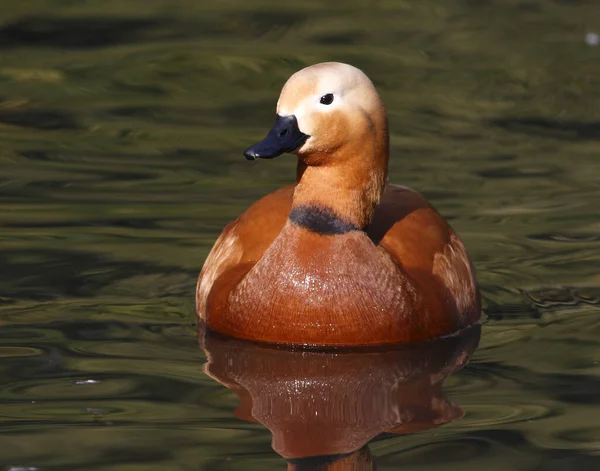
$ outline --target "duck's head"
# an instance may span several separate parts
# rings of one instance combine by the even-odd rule
[[[358,159],[372,160],[366,164],[373,164],[373,158],[380,160],[383,166],[387,166],[388,142],[386,113],[378,94],[369,78],[359,69],[350,65],[336,62],[328,62],[311,66],[301,70],[290,77],[281,92],[277,105],[277,115],[275,124],[264,140],[246,149],[244,156],[251,161],[257,158],[273,158],[286,152],[297,154],[303,164],[310,166],[330,165],[354,156]]]

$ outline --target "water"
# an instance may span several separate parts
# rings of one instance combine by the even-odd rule
[[[285,460],[272,449],[269,429],[237,417],[238,396],[203,373],[206,358],[196,336],[193,302],[194,284],[208,250],[224,224],[261,195],[292,180],[295,162],[289,156],[266,162],[247,163],[240,152],[263,135],[271,124],[278,91],[289,75],[305,65],[326,60],[344,60],[364,69],[379,89],[390,113],[392,149],[391,180],[421,190],[454,225],[475,261],[487,314],[479,345],[467,366],[446,379],[442,395],[465,412],[463,418],[415,434],[378,436],[367,448],[378,469],[463,470],[471,469],[552,471],[600,469],[600,320],[600,226],[597,207],[600,200],[600,48],[594,39],[600,31],[600,6],[595,2],[558,0],[319,2],[115,0],[33,0],[0,3],[0,370],[0,465],[7,470],[274,470],[287,468]]]

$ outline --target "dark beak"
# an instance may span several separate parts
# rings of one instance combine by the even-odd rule
[[[260,142],[250,147],[244,151],[244,156],[249,160],[254,160],[258,158],[263,158],[270,159],[278,156],[283,153],[293,151],[301,146],[310,137],[299,130],[297,121],[295,115],[283,116],[277,115],[275,124],[266,137]]]

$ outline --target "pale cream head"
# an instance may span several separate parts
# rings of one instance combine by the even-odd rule
[[[295,115],[300,131],[311,137],[295,152],[301,157],[309,157],[315,154],[324,157],[350,144],[361,142],[368,147],[377,147],[377,153],[382,152],[387,153],[387,120],[384,107],[375,88],[370,80],[360,69],[344,63],[328,62],[314,65],[301,70],[292,75],[284,85],[277,104],[277,114],[281,116]]]

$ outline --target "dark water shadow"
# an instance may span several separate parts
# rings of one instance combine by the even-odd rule
[[[307,21],[308,17],[305,13],[276,11],[266,9],[261,11],[239,12],[225,16],[212,13],[207,13],[189,20],[179,20],[168,16],[158,17],[137,17],[87,16],[67,17],[40,15],[23,16],[0,26],[0,47],[7,48],[38,47],[43,48],[92,49],[132,43],[166,41],[200,37],[219,38],[228,38],[239,36],[255,38],[270,34],[279,36]]]
[[[62,110],[46,110],[24,109],[0,109],[0,123],[15,126],[40,130],[71,130],[80,128],[76,118],[73,114]]]
[[[571,120],[560,120],[551,118],[539,117],[510,117],[506,118],[494,118],[489,121],[491,125],[502,128],[512,132],[541,136],[564,140],[596,140],[600,139],[600,122],[586,122]]]
[[[175,29],[166,19],[139,18],[83,17],[69,18],[33,16],[17,19],[4,25],[0,29],[0,45],[5,48],[27,47],[62,48],[73,48],[78,49],[95,48],[140,41],[161,29],[160,39],[164,39],[177,33],[164,31],[167,26],[169,30]]]
[[[33,250],[0,250],[0,302],[7,303],[11,300],[28,300],[46,301],[63,297],[95,297],[98,291],[117,282],[145,275],[171,275],[182,274],[189,277],[192,273],[173,265],[169,266],[137,261],[116,261],[95,253],[72,250],[41,249]],[[162,294],[167,297],[179,294],[174,288]]]

